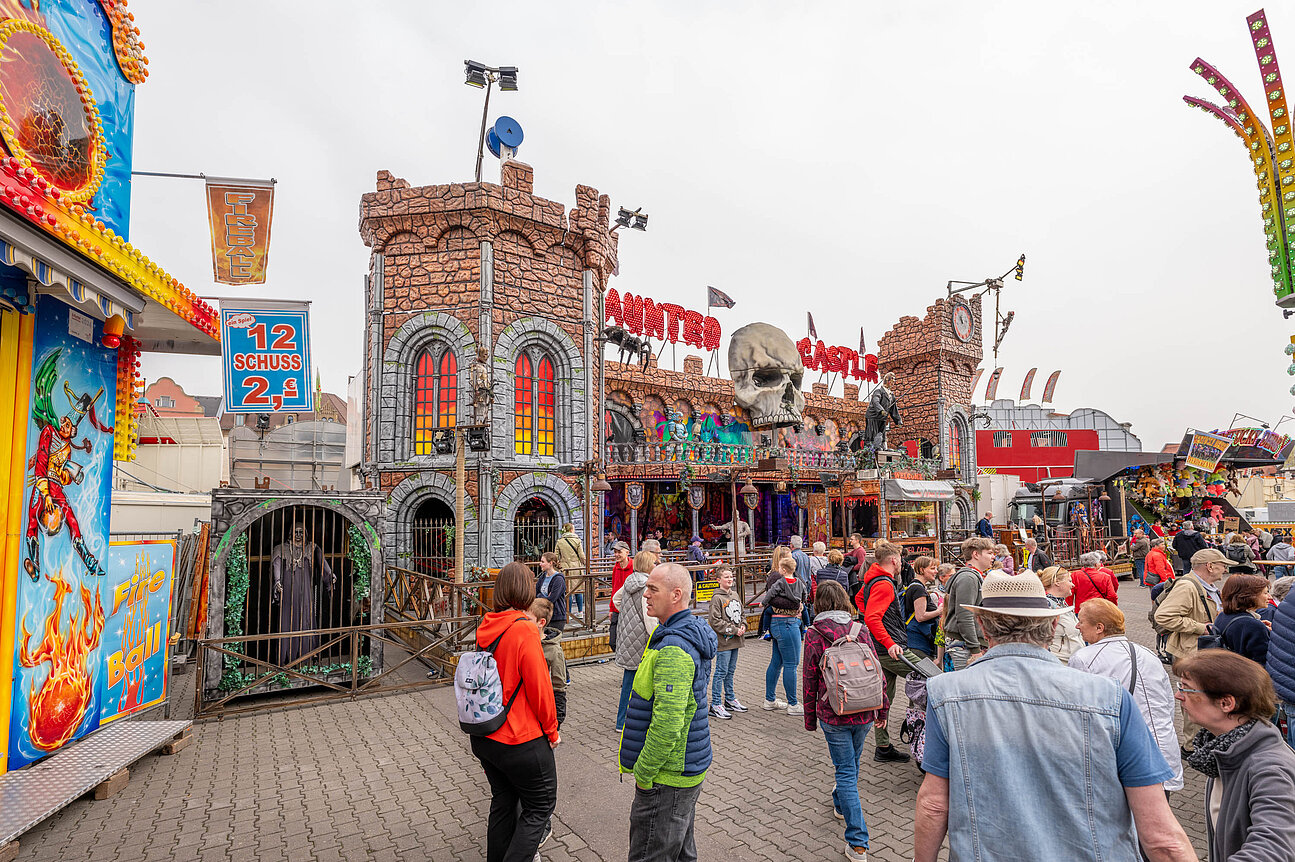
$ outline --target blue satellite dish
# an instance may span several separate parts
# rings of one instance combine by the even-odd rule
[[[489,150],[492,155],[497,158],[501,157],[500,146],[500,141],[493,128],[487,131],[486,143]]]
[[[511,117],[501,116],[494,125],[492,130],[502,145],[513,148],[519,147],[523,140],[523,130],[519,123]]]

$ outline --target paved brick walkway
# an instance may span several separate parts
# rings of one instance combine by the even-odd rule
[[[139,860],[319,860],[424,860],[474,862],[483,859],[487,793],[485,780],[455,722],[452,691],[439,689],[349,703],[305,708],[201,724],[194,745],[172,757],[150,756],[133,768],[129,788],[107,801],[80,800],[22,838],[21,860],[132,862]],[[699,855],[703,860],[788,860],[841,858],[842,826],[830,813],[831,767],[822,735],[805,733],[800,719],[756,710],[714,727],[715,759],[697,809]],[[568,716],[558,754],[560,790],[554,838],[542,854],[545,862],[624,860],[627,855],[627,819],[633,786],[616,775],[613,718],[621,671],[610,663],[574,668]],[[865,759],[860,782],[871,839],[870,859],[887,862],[911,859],[913,801],[921,776],[911,764],[877,764]],[[738,665],[738,696],[751,706],[761,702],[769,646],[748,640]],[[1187,788],[1172,799],[1179,817],[1203,855],[1202,781],[1189,769]],[[1120,594],[1135,638],[1149,644],[1146,591],[1124,581]],[[890,727],[896,733],[904,705],[901,699]]]

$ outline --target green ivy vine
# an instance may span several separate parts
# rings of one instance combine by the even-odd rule
[[[360,599],[367,597],[370,593],[372,561],[371,553],[371,547],[363,533],[355,525],[348,525],[347,529],[349,541],[348,557],[352,565],[352,580],[355,596]]]

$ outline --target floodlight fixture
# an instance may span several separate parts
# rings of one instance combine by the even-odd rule
[[[612,233],[621,228],[630,228],[641,231],[646,231],[647,224],[649,216],[643,212],[641,207],[631,211],[624,207],[619,207]]]
[[[499,84],[500,91],[517,91],[518,88],[517,83],[518,72],[517,67],[511,66],[507,66],[498,68]]]
[[[476,61],[469,60],[465,60],[465,84],[478,88],[483,88],[487,86],[490,81],[487,73],[489,69],[485,65]],[[515,89],[515,75],[516,71],[514,68],[514,85],[513,89]]]
[[[453,429],[445,428],[436,430],[434,434],[433,439],[433,448],[437,455],[447,455],[453,453],[455,449],[454,433]]]
[[[489,435],[485,426],[481,425],[469,426],[466,430],[466,438],[469,450],[476,452],[486,452],[490,450],[490,442]]]

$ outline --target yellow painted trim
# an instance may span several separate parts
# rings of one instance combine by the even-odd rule
[[[0,315],[0,368],[12,369],[9,373],[0,373],[0,476],[8,493],[0,501],[0,525],[5,529],[0,544],[0,775],[7,771],[16,611],[20,548],[23,531],[23,500],[31,378],[36,314],[20,314],[4,310]]]

